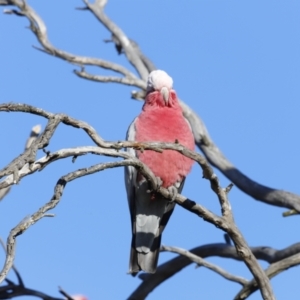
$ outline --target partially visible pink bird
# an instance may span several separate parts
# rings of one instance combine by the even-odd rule
[[[88,298],[86,296],[82,295],[73,295],[71,296],[73,300],[88,300]]]
[[[133,167],[131,166],[125,168],[125,181],[131,217],[132,229],[132,238],[129,273],[135,274],[142,270],[149,273],[155,273],[157,265],[161,240],[161,235],[174,209],[175,203],[168,200],[156,193],[147,191],[152,188],[150,188],[145,178]],[[146,99],[141,113],[132,123],[127,132],[127,140],[132,141],[147,142],[151,141],[155,142],[169,142],[173,143],[177,141],[189,149],[194,150],[195,144],[191,128],[188,122],[184,117],[176,93],[172,88],[173,84],[172,78],[165,72],[161,70],[155,70],[150,73],[148,79]],[[185,178],[192,168],[193,161],[176,151],[170,150],[165,150],[161,153],[149,150],[137,151],[129,147],[127,151],[137,157],[151,169],[155,176],[160,178],[163,187],[167,188],[175,195],[182,190]]]

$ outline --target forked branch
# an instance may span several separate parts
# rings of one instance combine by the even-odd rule
[[[144,97],[144,91],[146,87],[146,79],[149,72],[153,66],[149,67],[149,63],[145,65],[145,56],[136,43],[131,42],[123,30],[104,13],[104,8],[107,2],[103,0],[92,3],[86,0],[84,2],[86,6],[84,9],[91,11],[98,20],[108,29],[115,39],[121,46],[124,53],[138,74],[138,76],[122,66],[106,60],[80,56],[75,55],[59,49],[53,46],[48,39],[46,26],[41,17],[23,0],[1,0],[0,5],[5,6],[15,6],[16,9],[5,10],[6,13],[14,14],[18,16],[26,16],[30,23],[30,29],[36,36],[44,52],[81,67],[73,72],[78,76],[85,79],[101,82],[112,82],[134,86],[142,90],[137,92],[133,91],[133,97],[140,99]],[[245,175],[234,166],[222,153],[210,137],[208,131],[200,117],[188,106],[183,102],[181,102],[184,114],[191,124],[196,142],[199,148],[204,154],[206,158],[211,164],[217,168],[236,186],[255,199],[271,205],[288,208],[295,213],[300,212],[300,196],[286,191],[267,187],[256,182]],[[101,68],[113,71],[124,76],[110,76],[90,74],[83,68],[90,65],[97,66]],[[151,60],[147,59],[148,63]]]
[[[202,169],[204,178],[209,180],[212,189],[217,196],[221,207],[222,217],[216,215],[205,208],[181,195],[177,195],[175,201],[180,205],[186,209],[227,232],[234,244],[237,252],[248,267],[256,280],[259,286],[264,299],[274,299],[269,281],[234,222],[230,204],[228,200],[228,193],[231,187],[223,189],[220,185],[217,176],[203,157],[198,153],[189,150],[177,143],[173,144],[169,143],[147,143],[120,141],[114,143],[104,141],[95,131],[92,127],[85,123],[74,119],[62,114],[52,114],[43,110],[27,105],[17,104],[1,104],[0,111],[21,111],[29,113],[37,114],[48,119],[48,123],[44,131],[31,145],[28,150],[12,162],[0,172],[0,176],[7,176],[6,180],[0,183],[0,188],[6,188],[10,185],[16,183],[16,176],[19,180],[25,176],[45,167],[56,160],[72,156],[78,156],[90,153],[123,158],[124,160],[120,162],[108,163],[99,164],[91,167],[78,170],[60,178],[56,185],[54,194],[51,200],[47,203],[37,212],[16,226],[10,233],[7,244],[8,249],[6,262],[4,268],[0,274],[0,282],[4,279],[13,262],[15,247],[15,238],[26,230],[32,225],[45,216],[47,211],[54,208],[59,202],[65,186],[68,182],[83,176],[89,175],[103,170],[108,168],[131,165],[137,168],[151,184],[152,188],[163,195],[166,198],[172,199],[172,195],[170,195],[168,190],[159,185],[158,181],[149,168],[127,152],[120,150],[125,147],[133,147],[137,149],[160,151],[167,149],[175,150],[196,161]],[[89,146],[70,149],[63,149],[54,153],[49,153],[41,159],[35,162],[32,158],[36,156],[37,149],[44,149],[49,143],[51,138],[60,122],[70,125],[76,128],[83,128],[95,143],[96,142],[98,147],[93,147]]]

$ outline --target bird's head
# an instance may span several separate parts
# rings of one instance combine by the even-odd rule
[[[164,71],[160,70],[154,70],[149,74],[147,84],[147,90],[146,103],[150,105],[167,106],[173,106],[174,102],[177,98],[175,91],[172,89],[173,85],[173,81],[171,77]]]

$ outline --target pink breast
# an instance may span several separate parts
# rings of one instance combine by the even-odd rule
[[[195,149],[194,138],[190,128],[183,116],[181,111],[171,108],[164,107],[142,112],[136,122],[136,141],[151,141],[170,142],[174,143],[176,140],[183,145],[191,150]],[[138,158],[149,167],[156,176],[161,178],[164,187],[168,187],[182,180],[190,172],[193,162],[191,159],[187,158],[178,152],[170,150],[165,150],[161,153],[149,150],[146,150],[142,152],[138,151]]]

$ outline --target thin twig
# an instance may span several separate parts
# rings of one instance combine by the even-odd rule
[[[168,246],[161,246],[161,251],[166,251],[176,253],[186,257],[197,264],[199,266],[203,266],[217,273],[226,279],[240,284],[243,286],[248,283],[248,280],[239,276],[238,276],[231,274],[225,270],[218,266],[209,262],[198,256],[184,249],[176,247]]]
[[[93,81],[99,82],[106,83],[110,82],[123,84],[126,85],[139,87],[143,90],[146,86],[146,83],[143,81],[135,78],[129,77],[106,76],[94,75],[93,75],[87,72],[83,69],[79,70],[74,70],[73,72],[78,76],[81,78]]]

